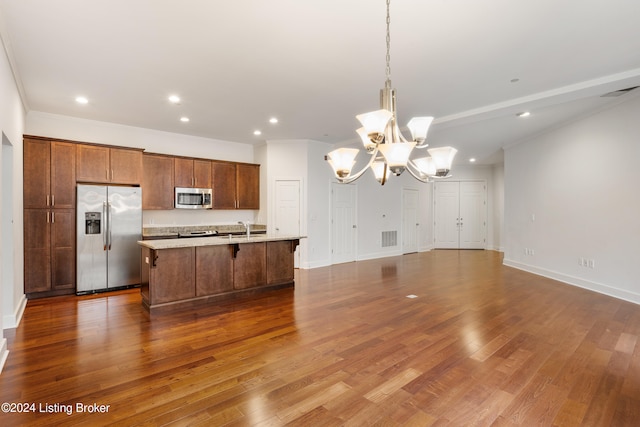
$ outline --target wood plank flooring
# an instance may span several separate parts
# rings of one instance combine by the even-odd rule
[[[240,300],[198,309],[150,316],[142,308],[138,290],[82,297],[71,296],[29,301],[20,327],[5,331],[11,352],[0,378],[0,402],[35,404],[36,413],[0,413],[0,426],[67,425],[338,426],[378,425],[383,426],[534,426],[637,426],[640,422],[640,306],[563,284],[501,265],[501,254],[491,251],[435,251],[296,272],[296,289],[277,290],[254,300]],[[76,405],[108,405],[108,411],[102,413],[78,411]]]

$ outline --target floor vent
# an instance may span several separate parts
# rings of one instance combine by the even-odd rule
[[[382,242],[381,246],[384,247],[390,247],[397,246],[397,231],[383,231],[381,235],[381,242]]]

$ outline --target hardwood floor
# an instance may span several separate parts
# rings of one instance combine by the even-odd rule
[[[113,425],[348,426],[372,425],[457,426],[484,425],[633,426],[640,421],[640,306],[502,266],[500,254],[492,251],[435,251],[296,272],[296,288],[277,291],[254,300],[240,300],[201,309],[149,316],[142,308],[138,290],[83,297],[70,296],[29,302],[19,328],[5,331],[11,352],[0,378],[0,402],[33,403],[36,410],[63,411],[70,405],[71,413],[0,413],[0,425]],[[105,413],[77,412],[77,405],[109,405]]]

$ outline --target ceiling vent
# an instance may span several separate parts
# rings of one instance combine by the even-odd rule
[[[640,87],[640,86],[636,86],[628,88],[610,92],[603,95],[600,96],[602,97],[616,97],[621,96],[639,87]]]

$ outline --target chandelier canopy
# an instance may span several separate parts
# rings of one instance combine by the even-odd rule
[[[452,162],[457,150],[451,147],[443,147],[426,149],[430,156],[419,157],[414,159],[410,158],[413,150],[427,148],[426,137],[434,117],[414,117],[406,124],[413,138],[408,141],[401,133],[397,123],[395,90],[391,87],[390,68],[390,0],[386,0],[386,79],[384,88],[380,90],[380,109],[372,112],[356,115],[363,127],[356,130],[362,141],[365,150],[370,156],[368,163],[359,171],[355,173],[350,172],[356,163],[355,159],[360,150],[353,148],[339,148],[327,154],[325,158],[332,167],[338,181],[342,183],[349,183],[354,181],[370,168],[380,184],[384,185],[389,176],[389,172],[397,176],[408,170],[413,177],[422,182],[428,182],[434,178],[448,178]]]

